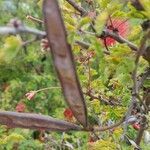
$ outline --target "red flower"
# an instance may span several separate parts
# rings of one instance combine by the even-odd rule
[[[140,128],[140,124],[139,123],[134,123],[132,126],[135,130],[139,130]]]
[[[36,91],[31,91],[25,94],[25,95],[29,101],[30,100],[33,99],[36,93]]]
[[[122,36],[122,37],[126,37],[126,36],[128,32],[129,27],[129,23],[125,20],[121,19],[111,19],[111,22],[110,19],[107,23],[107,30],[112,31],[113,31],[114,28],[117,29],[118,34]],[[114,46],[112,45],[116,44],[116,40],[115,40],[112,38],[108,37],[104,40],[106,40],[106,45],[109,46]]]
[[[73,118],[73,114],[71,109],[70,108],[66,108],[63,114],[64,114],[65,118],[71,120]]]
[[[24,112],[26,108],[26,106],[23,102],[19,102],[16,107],[16,111],[19,112]]]
[[[95,142],[93,138],[91,136],[88,141],[90,143],[91,143]]]

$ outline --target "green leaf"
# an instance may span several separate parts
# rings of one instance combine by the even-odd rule
[[[92,20],[88,17],[83,17],[85,18],[81,18],[81,21],[80,19],[79,23],[77,27],[79,29],[83,26],[90,23],[91,21]]]
[[[18,36],[10,36],[6,38],[5,41],[3,48],[2,50],[1,48],[1,53],[2,53],[4,58],[3,58],[5,62],[9,63],[10,62],[15,58],[18,52],[20,47],[21,47],[22,42],[20,37]]]
[[[145,11],[142,13],[146,16],[148,16],[146,17],[150,19],[150,1],[148,0],[139,0],[141,4],[144,8]]]
[[[97,0],[97,2],[100,6],[100,7],[104,9],[107,8],[108,4],[113,0]]]
[[[43,0],[39,0],[38,3],[37,3],[40,8],[42,8]]]
[[[144,87],[149,88],[150,88],[150,79],[148,79],[144,81]]]
[[[104,29],[108,16],[108,12],[107,11],[103,11],[105,12],[101,12],[96,18],[95,23],[95,28],[97,32],[97,33],[101,34],[103,29]]]

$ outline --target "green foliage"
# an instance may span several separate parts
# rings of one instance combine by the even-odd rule
[[[104,150],[116,150],[117,149],[117,145],[110,140],[112,139],[107,139],[109,140],[104,141],[106,140],[100,140],[96,142],[95,143],[90,145],[89,148],[91,150],[103,149]]]
[[[101,13],[97,16],[95,23],[95,28],[98,33],[101,34],[102,31],[106,23],[108,15],[108,12],[105,12],[105,11]]]
[[[18,52],[21,45],[21,38],[20,40],[19,36],[9,36],[11,37],[7,37],[4,42],[5,42],[3,46],[0,51],[0,57],[1,63],[5,62],[6,63],[11,63],[12,59],[15,58]]]
[[[78,75],[84,93],[91,91],[94,97],[93,99],[88,95],[84,94],[88,109],[88,118],[91,125],[108,125],[109,121],[115,122],[122,118],[128,108],[131,97],[131,89],[133,85],[132,77],[132,73],[135,66],[135,53],[125,44],[121,44],[116,42],[113,46],[109,46],[110,55],[105,54],[106,49],[103,40],[95,37],[91,34],[79,32],[81,30],[90,32],[92,31],[91,27],[92,19],[88,16],[81,17],[75,9],[64,0],[60,1],[63,16],[68,36],[68,41],[71,45],[75,60]],[[56,87],[60,86],[56,75],[51,56],[48,52],[41,52],[40,41],[35,41],[23,47],[22,43],[34,38],[33,35],[24,34],[20,35],[0,36],[0,103],[1,109],[6,110],[16,111],[16,107],[19,102],[24,102],[26,107],[25,111],[48,115],[65,120],[63,113],[66,107],[67,107],[63,100],[62,91],[57,89],[49,90],[38,92],[32,100],[27,100],[25,94],[30,91],[37,90],[48,87]],[[60,149],[61,144],[64,144],[62,149],[66,149],[85,150],[97,150],[101,149],[108,150],[114,150],[118,149],[129,150],[133,148],[120,140],[123,131],[122,127],[115,128],[114,131],[109,130],[103,133],[99,132],[96,133],[100,139],[93,143],[88,140],[92,137],[89,133],[83,132],[56,133],[46,132],[48,140],[43,142],[39,138],[35,139],[33,137],[33,131],[21,129],[15,130],[4,127],[0,127],[0,149],[5,150],[10,150],[16,147],[20,150],[32,150],[53,149]],[[94,24],[94,28],[96,29],[96,33],[101,34],[106,25],[109,15],[115,18],[128,18],[130,33],[124,38],[126,38],[138,46],[143,35],[141,26],[140,25],[143,21],[150,18],[150,12],[149,8],[150,4],[149,0],[140,0],[146,11],[137,11],[129,2],[125,6],[121,0],[99,0],[93,1],[93,8],[84,1],[80,0],[75,1],[85,7],[85,10],[96,11],[97,15]],[[16,17],[22,20],[25,25],[42,30],[44,30],[44,26],[33,21],[26,19],[26,15],[30,15],[42,19],[42,0],[25,0],[27,1],[19,0],[1,0],[0,5],[1,11],[0,15],[1,25],[5,26],[9,21],[11,19]],[[138,71],[138,75],[142,74],[149,65],[142,57],[140,60]],[[128,135],[134,139],[137,133],[130,125],[128,128]],[[85,49],[76,44],[76,40],[89,43],[89,48]],[[117,103],[117,106],[109,105],[105,105],[104,100]],[[150,87],[150,81],[148,78],[144,83],[144,87]],[[142,141],[142,149],[147,150],[148,147]],[[71,122],[77,123],[75,119]]]

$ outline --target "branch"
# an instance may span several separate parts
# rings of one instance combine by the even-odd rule
[[[125,118],[123,118],[123,119],[119,121],[119,122],[114,124],[110,126],[100,127],[94,127],[93,130],[96,131],[104,131],[112,129],[117,127],[121,125],[125,120]]]
[[[90,44],[86,43],[87,42],[77,40],[77,41],[74,42],[79,45],[83,48],[88,49],[90,46]]]
[[[75,9],[79,12],[80,12],[82,16],[87,14],[87,12],[84,8],[80,6],[73,0],[66,0],[70,5],[74,7],[74,9]]]
[[[42,31],[32,28],[25,26],[19,26],[18,28],[12,27],[0,27],[0,34],[3,35],[12,34],[27,33],[35,35],[40,37],[41,38],[45,37],[46,35],[47,34],[43,31]]]
[[[37,41],[38,38],[36,36],[35,38],[25,41],[22,43],[22,46],[26,46],[36,41]]]
[[[82,48],[87,49],[90,47],[90,44],[83,41],[76,40],[75,43],[82,47]],[[110,55],[110,52],[105,50],[104,53],[108,55]]]
[[[150,35],[150,31],[148,31],[144,36],[142,40],[141,39],[141,44],[137,53],[137,55],[135,61],[135,67],[132,74],[133,81],[132,94],[132,99],[126,114],[126,118],[128,118],[131,114],[132,110],[134,106],[134,104],[138,103],[137,102],[137,98],[139,98],[139,95],[138,95],[140,88],[138,88],[138,84],[139,85],[137,81],[137,71],[139,64],[139,60],[140,58],[143,54],[146,49],[145,46],[146,46],[146,42],[148,38]],[[124,130],[126,130],[126,126],[124,126]]]
[[[148,77],[150,76],[150,68],[148,68],[142,76],[139,82],[138,83],[138,89],[139,91],[142,87],[144,82],[147,78]]]
[[[111,31],[105,30],[104,29],[101,35],[97,35],[97,37],[102,38],[106,37],[110,37],[116,40],[117,42],[122,43],[126,43],[132,50],[137,51],[138,51],[138,47],[131,42],[124,38],[118,34],[115,33]]]
[[[4,35],[11,34],[15,34],[28,33],[38,36],[40,38],[42,38],[46,36],[46,33],[43,31],[28,27],[24,26],[19,26],[18,28],[12,27],[0,27],[0,34]],[[135,45],[131,42],[125,39],[119,35],[109,31],[104,30],[101,35],[97,35],[94,33],[87,32],[89,34],[96,36],[99,38],[102,38],[102,36],[106,37],[110,36],[111,37],[120,43],[126,43],[132,50],[137,51],[138,49],[136,45]],[[88,49],[91,46],[87,43],[76,40],[78,41],[75,42],[84,48]],[[109,52],[105,51],[104,52],[105,54],[109,54]],[[82,31],[82,33],[86,33],[86,32]]]
[[[141,43],[139,50],[137,53],[136,59],[135,62],[135,67],[133,71],[133,84],[134,82],[133,88],[133,92],[132,92],[135,96],[138,92],[138,88],[137,79],[137,71],[139,64],[140,57],[141,57],[146,49],[145,46],[146,46],[146,42],[148,38],[150,35],[150,29],[145,35],[142,40]]]
[[[15,128],[17,127],[21,128],[34,129],[38,129],[56,131],[62,131],[77,130],[81,130],[81,128],[80,127],[76,125],[65,121],[59,120],[57,120],[51,117],[37,114],[27,113],[22,113],[7,111],[0,111],[0,124],[9,126],[10,127]]]
[[[108,30],[104,29],[101,34],[99,34],[91,32],[80,30],[80,32],[84,34],[88,34],[92,36],[96,36],[98,38],[105,39],[103,38],[110,37],[116,40],[117,42],[122,43],[126,43],[132,50],[137,51],[138,51],[138,47],[131,42],[124,38],[118,34]]]
[[[27,15],[26,18],[31,20],[32,21],[42,24],[45,23],[43,21],[39,19],[29,15]]]
[[[138,10],[140,11],[144,11],[144,7],[142,5],[139,0],[130,0],[132,5]]]
[[[88,96],[92,99],[98,99],[99,100],[106,105],[119,106],[120,106],[122,105],[118,103],[120,102],[117,102],[113,101],[104,99],[99,95],[100,96],[95,96],[91,94],[93,93],[87,92],[83,93]]]
[[[145,128],[146,124],[146,117],[144,115],[141,121],[142,123],[142,124],[139,131],[135,140],[135,143],[138,145],[140,145],[140,143],[142,139]]]

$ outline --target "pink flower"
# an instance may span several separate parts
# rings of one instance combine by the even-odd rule
[[[112,31],[114,30],[112,29],[117,29],[117,33],[123,37],[126,37],[129,29],[129,24],[126,20],[120,19],[112,19],[110,20],[112,21],[108,20],[107,25],[107,30]],[[114,46],[112,45],[116,44],[116,40],[112,39],[114,38],[108,37],[104,40],[106,40],[106,45],[109,46]]]
[[[139,123],[135,123],[131,126],[136,130],[140,130],[141,127]]]
[[[36,93],[36,91],[31,91],[25,94],[25,96],[26,96],[28,100],[32,100],[34,97]]]
[[[92,11],[88,12],[88,17],[91,17],[89,18],[94,19],[96,16],[96,11]]]
[[[48,39],[42,39],[41,42],[40,47],[41,45],[41,50],[42,52],[49,51],[50,51],[50,47],[49,44]]]
[[[16,111],[19,112],[24,112],[26,108],[26,106],[23,102],[19,102],[16,107]]]

